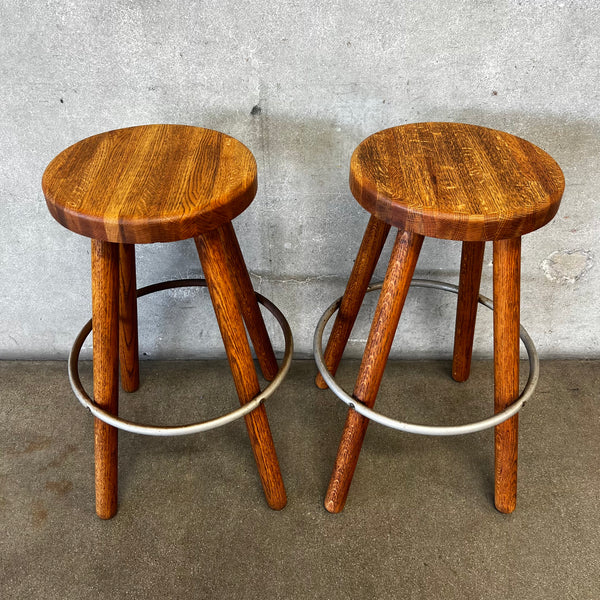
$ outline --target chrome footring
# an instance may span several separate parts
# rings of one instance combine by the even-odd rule
[[[350,407],[363,416],[382,425],[405,432],[433,436],[442,436],[459,435],[476,432],[496,426],[514,416],[532,396],[539,378],[539,359],[533,341],[522,325],[520,325],[520,337],[523,342],[528,354],[529,364],[529,377],[521,395],[507,408],[491,417],[476,422],[454,426],[433,426],[409,423],[396,420],[377,413],[346,393],[337,383],[325,365],[322,346],[322,339],[324,330],[330,318],[339,308],[342,298],[339,298],[329,306],[319,321],[314,335],[313,348],[316,364],[325,382],[335,395]],[[454,285],[437,281],[418,279],[412,279],[411,286],[437,289],[458,294],[459,288]],[[493,301],[486,297],[479,294],[478,302],[493,311]],[[369,286],[367,293],[382,288],[382,283]]]
[[[288,371],[291,363],[293,350],[293,341],[291,329],[285,317],[273,303],[256,292],[257,301],[268,309],[280,324],[285,340],[285,351],[279,370],[274,378],[265,389],[249,402],[229,413],[214,419],[199,423],[177,426],[156,426],[139,424],[119,418],[105,411],[96,405],[86,392],[81,383],[78,370],[78,364],[79,356],[82,346],[92,329],[92,320],[88,321],[77,337],[70,352],[68,363],[69,380],[74,393],[81,404],[88,409],[95,417],[116,428],[139,434],[157,436],[176,436],[192,434],[207,431],[227,424],[250,413],[261,405],[278,388]],[[206,281],[202,279],[185,279],[157,283],[137,290],[137,296],[141,297],[158,291],[182,287],[206,287]]]

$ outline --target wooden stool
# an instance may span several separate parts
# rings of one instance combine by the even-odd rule
[[[476,312],[482,268],[485,241],[493,241],[494,323],[494,407],[498,418],[487,419],[486,425],[495,424],[495,505],[499,511],[511,513],[516,505],[518,414],[499,422],[516,411],[511,407],[519,395],[520,236],[546,225],[556,214],[564,188],[564,176],[553,158],[527,141],[502,132],[470,125],[449,123],[423,123],[390,128],[370,136],[357,147],[351,159],[350,188],[357,201],[372,214],[323,356],[319,351],[320,337],[315,335],[315,353],[320,371],[316,384],[325,389],[327,379],[332,389],[350,406],[325,501],[326,510],[337,513],[343,509],[369,420],[351,407],[371,416],[380,382],[422,244],[425,236],[463,241],[452,375],[456,381],[465,381],[469,376]],[[352,397],[345,398],[333,379],[391,225],[398,230]],[[468,428],[420,428],[382,417],[378,421],[408,431],[442,435],[467,432]],[[531,395],[536,381],[529,381],[527,395]],[[527,343],[528,352],[534,352],[533,343]],[[325,325],[320,324],[316,332],[321,335]],[[330,315],[338,308],[334,302]],[[484,427],[470,427],[473,432]],[[432,287],[452,288],[441,284]]]
[[[119,363],[123,389],[133,392],[139,387],[136,285],[134,244],[164,242],[194,238],[206,280],[194,281],[190,284],[208,286],[241,405],[234,416],[244,416],[268,505],[276,510],[285,507],[286,495],[268,422],[258,381],[244,325],[245,323],[265,378],[278,384],[291,361],[291,334],[287,327],[285,365],[279,370],[231,221],[253,201],[257,187],[256,163],[250,151],[237,140],[215,131],[183,125],[150,125],[111,131],[79,141],[54,158],[44,173],[42,185],[50,212],[59,223],[77,233],[92,238],[92,273],[94,402],[80,389],[75,360],[87,332],[83,330],[74,349],[75,371],[71,378],[78,397],[95,415],[96,512],[102,518],[111,518],[117,511],[117,427],[157,435],[179,434],[208,429],[231,419],[223,418],[195,426],[169,427],[135,426],[110,415],[117,415]],[[177,282],[153,290],[177,286]],[[278,319],[283,326],[284,318],[278,313]]]

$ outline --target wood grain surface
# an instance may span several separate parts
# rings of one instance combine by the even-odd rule
[[[139,358],[136,279],[135,250],[135,245],[129,244],[119,244],[119,347],[121,382],[122,388],[128,392],[135,392],[139,387],[140,380],[139,373]]]
[[[459,290],[457,304],[452,372],[452,376],[455,381],[463,382],[468,379],[470,372],[474,334],[485,247],[485,242],[463,242],[459,282]]]
[[[335,320],[329,338],[324,354],[325,363],[329,372],[335,375],[357,316],[389,232],[390,225],[371,216],[368,224],[355,262]],[[315,384],[322,389],[326,389],[327,386],[322,376],[318,373]]]
[[[196,245],[232,372],[240,403],[245,404],[261,392],[234,286],[227,264],[227,253],[224,247],[222,233],[218,230],[214,230],[195,238]],[[258,408],[246,415],[245,420],[259,474],[267,502],[272,509],[279,510],[286,506],[287,498],[265,408],[262,403]]]
[[[350,184],[353,195],[363,207],[376,217],[396,227],[426,236],[466,241],[481,241],[517,237],[543,226],[556,214],[564,188],[564,177],[557,163],[546,153],[535,145],[510,134],[478,126],[455,123],[419,123],[390,128],[374,134],[363,141],[356,149],[351,157]]]
[[[223,244],[227,254],[227,259],[230,271],[235,282],[235,290],[238,302],[263,375],[270,382],[278,372],[278,364],[272,346],[252,284],[234,228],[232,223],[227,223],[220,228]]]
[[[115,244],[92,240],[92,298],[94,402],[101,408],[114,415],[118,414],[118,371],[119,323],[118,319],[119,301],[119,247]],[[101,519],[108,519],[115,515],[117,510],[118,472],[118,430],[94,417],[95,452],[96,512]]]
[[[370,408],[374,405],[394,336],[418,258],[423,241],[423,237],[417,234],[399,231],[396,238],[374,316],[354,390],[353,397]],[[325,507],[329,512],[336,513],[343,509],[365,436],[369,420],[349,408],[325,500]]]
[[[494,407],[496,413],[503,410],[515,401],[519,394],[519,346],[521,237],[494,242],[493,270],[494,286],[493,294],[494,306],[493,316],[494,324]],[[518,443],[518,414],[503,423],[495,427],[495,506],[500,512],[507,513],[513,512],[516,506]]]
[[[57,221],[74,232],[100,240],[133,244],[138,243],[165,242],[191,238],[231,220],[249,205],[256,193],[256,163],[250,151],[235,139],[216,131],[184,125],[149,125],[110,131],[84,139],[63,151],[49,164],[43,176],[42,186],[49,210]]]

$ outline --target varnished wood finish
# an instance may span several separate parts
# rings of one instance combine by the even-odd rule
[[[519,351],[521,238],[513,238],[494,242],[493,270],[494,276],[494,387],[495,412],[501,412],[519,396]],[[518,442],[518,415],[495,427],[495,504],[497,509],[504,513],[511,513],[516,506]]]
[[[362,360],[353,395],[359,401],[371,408],[374,404],[397,326],[423,242],[423,237],[417,234],[399,231],[394,245]],[[325,501],[325,508],[330,512],[337,513],[343,509],[362,445],[369,421],[353,410],[349,409]]]
[[[325,363],[329,371],[335,375],[357,316],[389,232],[390,225],[371,216],[368,224],[334,323],[324,354]],[[322,376],[318,373],[315,385],[324,390],[327,386]]]
[[[135,246],[128,244],[119,244],[119,347],[121,382],[122,388],[128,392],[135,392],[139,387],[139,361],[138,338],[136,279],[135,254]]]
[[[564,177],[558,165],[548,154],[525,140],[506,133],[478,126],[454,123],[421,123],[390,128],[374,134],[362,142],[353,153],[350,170],[350,187],[358,202],[374,216],[396,227],[426,236],[467,241],[481,241],[517,237],[541,227],[555,216],[564,188]]]
[[[485,248],[485,242],[463,242],[460,272],[455,331],[453,359],[452,376],[457,382],[463,382],[468,379],[470,371],[475,326],[479,292]]]
[[[469,375],[478,295],[482,268],[485,241],[494,241],[494,325],[495,411],[500,412],[515,401],[519,392],[519,347],[520,237],[546,224],[556,213],[564,188],[563,172],[550,156],[529,142],[506,133],[472,125],[448,123],[421,123],[388,129],[370,136],[357,147],[351,159],[350,186],[355,198],[374,218],[399,228],[414,246],[402,260],[393,256],[400,253],[398,237],[390,262],[353,396],[371,407],[374,402],[414,266],[408,267],[412,256],[415,262],[423,236],[460,240],[463,244],[452,377],[463,382]],[[350,409],[346,422],[325,502],[327,510],[338,513],[343,508],[368,421]],[[512,513],[516,504],[518,415],[495,428],[495,505],[501,512]],[[350,313],[355,315],[362,300],[362,295]],[[353,273],[352,278],[360,282],[360,274]],[[370,279],[371,271],[362,278]]]
[[[222,336],[241,405],[246,403],[255,397],[260,391],[259,385],[238,303],[234,285],[227,267],[227,253],[223,245],[222,233],[216,229],[197,237],[195,241]],[[262,405],[245,417],[246,424],[259,473],[267,501],[270,507],[277,510],[282,509],[287,501],[283,482],[264,405]]]
[[[239,214],[249,205],[256,193],[256,163],[250,151],[235,139],[216,131],[183,125],[148,125],[110,131],[82,140],[60,153],[48,166],[43,176],[42,185],[49,210],[57,221],[72,231],[100,240],[132,244],[137,243],[166,242],[190,238],[229,221]]]
[[[273,379],[278,367],[233,228],[230,222],[250,204],[256,192],[256,163],[250,151],[235,139],[212,130],[180,125],[150,125],[112,131],[88,138],[66,149],[53,160],[44,173],[42,184],[49,211],[61,224],[75,232],[92,238],[92,258],[94,361],[94,394],[96,403],[110,413],[117,414],[119,361],[123,388],[133,392],[139,385],[135,255],[134,244],[195,239],[241,403],[247,403],[260,392],[244,324],[244,318],[266,379]],[[280,509],[286,505],[286,495],[264,405],[245,417],[250,439],[267,500],[271,508]],[[117,511],[117,430],[96,419],[95,424],[97,514],[103,518],[111,518]]]
[[[92,239],[92,297],[94,401],[101,408],[116,415],[118,410],[118,359],[119,327],[118,322],[119,250],[118,245]],[[106,424],[98,419],[94,419],[95,449],[96,512],[100,518],[110,519],[117,512],[117,456],[118,430]]]
[[[264,377],[269,381],[273,379],[278,371],[277,361],[265,325],[236,235],[232,223],[227,223],[220,228],[225,249],[226,249],[229,267],[236,285],[235,289],[244,320]]]

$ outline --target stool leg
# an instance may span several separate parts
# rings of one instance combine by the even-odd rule
[[[494,242],[493,276],[494,280],[494,360],[495,412],[499,412],[515,401],[519,394],[519,339],[520,317],[520,277],[521,239],[518,237]],[[510,514],[516,507],[518,443],[518,414],[495,427],[495,506],[501,512]]]
[[[423,236],[408,232],[399,231],[392,252],[355,386],[353,395],[356,399],[369,407],[373,407],[401,313],[408,291],[423,241]],[[354,410],[349,409],[325,500],[325,508],[330,512],[337,513],[343,509],[369,421]]]
[[[232,277],[236,284],[237,299],[262,372],[265,378],[270,381],[274,378],[278,371],[277,361],[265,325],[236,235],[232,224],[230,221],[219,230],[227,253],[228,262]]]
[[[456,319],[452,373],[453,379],[462,383],[468,379],[470,371],[476,317],[485,246],[485,242],[463,242],[462,251]]]
[[[230,272],[227,266],[227,257],[220,230],[214,230],[195,238],[197,248],[228,357],[240,402],[244,404],[254,398],[260,391],[258,380]],[[246,424],[259,473],[267,501],[271,508],[278,510],[285,506],[287,499],[264,405],[261,405],[245,417]]]
[[[126,392],[135,392],[139,387],[139,363],[137,309],[136,280],[135,253],[135,244],[119,244],[119,271],[120,275],[119,288],[119,342],[121,385]]]
[[[390,229],[390,225],[371,216],[368,224],[342,300],[324,353],[324,360],[329,372],[335,375],[355,321]],[[326,389],[327,385],[319,373],[316,378],[316,385],[322,389]]]
[[[118,351],[119,330],[118,319],[119,245],[92,239],[92,296],[94,401],[103,409],[116,415],[118,410]],[[117,456],[118,430],[97,419],[94,419],[95,443],[96,512],[100,518],[107,519],[113,517],[117,510]]]

